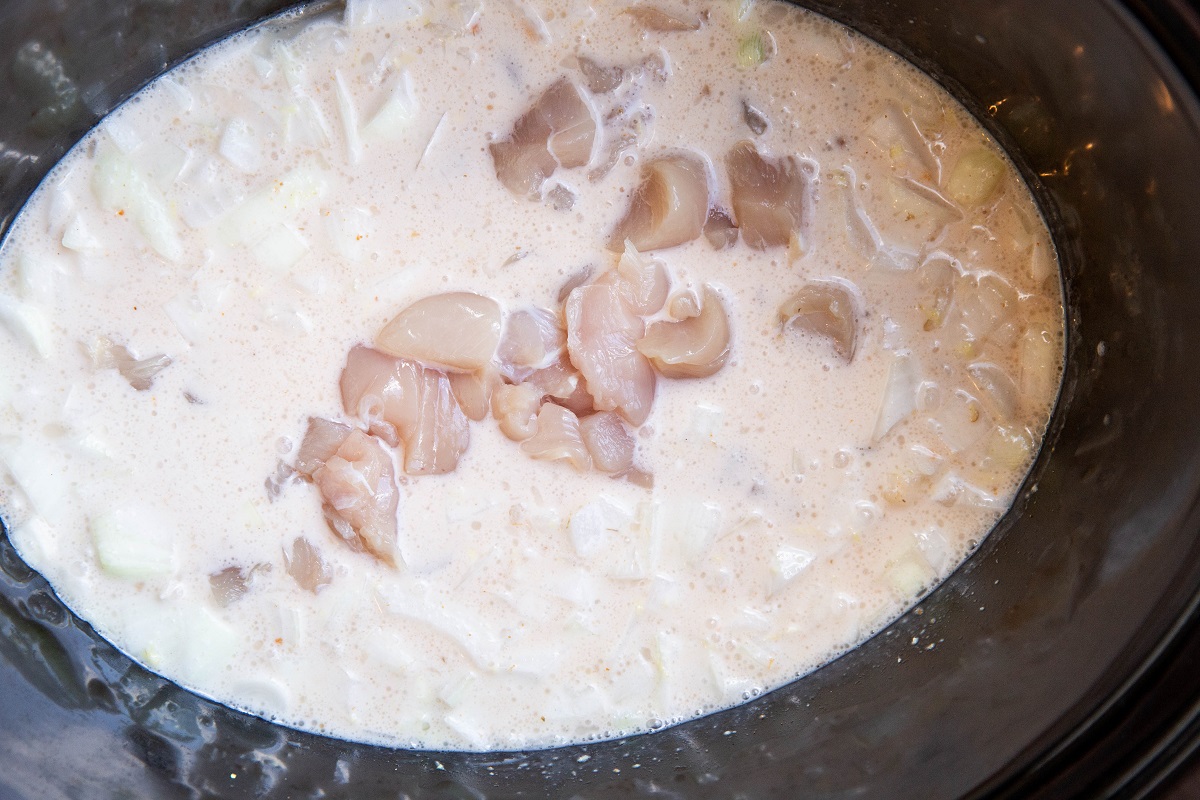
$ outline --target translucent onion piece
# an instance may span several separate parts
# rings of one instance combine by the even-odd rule
[[[116,344],[106,337],[99,337],[90,349],[90,355],[95,369],[116,369],[129,383],[135,390],[144,391],[149,390],[158,374],[172,363],[172,359],[164,354],[138,359],[123,345]]]
[[[508,438],[514,441],[523,441],[533,436],[537,429],[536,418],[542,402],[543,391],[537,387],[529,384],[499,385],[492,395],[491,408],[493,416],[497,421],[501,432]]]
[[[861,303],[857,288],[847,281],[829,281],[812,281],[787,300],[780,308],[780,318],[785,327],[795,327],[830,340],[836,353],[847,363],[852,361],[856,351]]]
[[[709,211],[703,230],[706,238],[712,247],[717,250],[721,250],[731,247],[736,243],[738,236],[738,230],[729,215],[721,209],[714,208]]]
[[[996,191],[1005,173],[1005,164],[998,154],[983,148],[969,151],[962,155],[948,176],[946,183],[947,194],[957,202],[968,207],[981,205],[991,198]]]
[[[625,13],[631,16],[640,28],[649,32],[693,32],[698,30],[702,27],[703,21],[698,15],[682,12],[667,11],[653,6],[635,6],[626,9]]]
[[[675,246],[696,239],[702,232],[710,202],[709,178],[705,164],[697,157],[686,155],[674,155],[650,161],[643,169],[641,181],[631,197],[629,208],[610,238],[609,249],[616,251],[623,250],[628,241],[641,252]]]
[[[924,317],[923,327],[924,331],[931,331],[941,327],[947,318],[954,295],[954,290],[959,274],[952,261],[945,257],[932,257],[916,269],[916,276],[923,294],[918,301],[918,306]]]
[[[497,353],[501,371],[507,378],[518,382],[525,379],[531,372],[549,366],[563,351],[566,344],[566,337],[559,314],[544,308],[531,308],[514,311],[508,315]]]
[[[638,342],[638,348],[664,376],[672,378],[697,378],[712,376],[723,366],[728,357],[730,336],[727,313],[718,294],[706,285],[699,315],[682,320],[657,322],[649,326],[645,337]]]
[[[397,524],[396,512],[399,496],[391,458],[381,442],[356,428],[346,438],[335,454],[328,458],[322,466],[313,472],[312,479],[322,496],[327,520],[334,531],[356,549],[364,549],[386,564],[394,567]]]
[[[872,439],[873,443],[880,441],[886,435],[900,422],[905,419],[915,410],[917,390],[920,380],[914,361],[908,354],[895,356],[891,364]]]
[[[810,186],[810,179],[798,160],[792,156],[769,160],[761,156],[752,141],[741,141],[732,148],[726,159],[731,187],[734,216],[743,239],[750,247],[761,250],[771,247],[788,246],[794,235],[798,235],[807,221]]]
[[[540,460],[566,460],[578,470],[585,471],[591,468],[591,457],[587,448],[583,441],[578,418],[569,410],[555,404],[547,403],[542,406],[537,418],[537,430],[534,436],[522,443],[521,449],[533,458]]]
[[[376,338],[378,348],[388,354],[455,371],[472,371],[480,368],[492,358],[500,339],[502,312],[495,300],[472,293],[454,292],[422,298],[407,307],[382,329]]]
[[[332,571],[319,552],[306,538],[300,537],[293,542],[290,550],[284,549],[284,558],[287,571],[302,589],[315,593],[332,582]]]
[[[1020,400],[1016,384],[1010,376],[998,365],[986,362],[977,362],[969,365],[967,371],[982,400],[989,411],[1003,420],[1010,421],[1015,419],[1020,407]]]
[[[585,165],[589,162],[598,131],[598,125],[591,107],[583,92],[568,79],[561,78],[549,87],[525,114],[516,121],[508,139],[492,143],[489,147],[499,180],[514,195],[532,198],[538,197],[543,183],[558,167],[571,168]]]
[[[582,437],[592,458],[593,466],[598,470],[609,473],[620,473],[632,466],[635,446],[635,442],[632,435],[618,415],[611,412],[600,412],[582,419],[579,424]]]
[[[646,257],[639,253],[632,243],[627,241],[624,252],[617,266],[618,285],[622,291],[622,295],[631,309],[640,316],[650,316],[662,309],[666,301],[670,288],[670,282],[665,265],[660,261]]]
[[[645,333],[645,323],[626,306],[617,287],[594,284],[577,288],[568,296],[565,307],[569,356],[572,363],[584,377],[587,389],[594,399],[596,411],[616,411],[635,426],[641,425],[649,416],[655,390],[655,372],[649,361],[637,350],[636,343]]]
[[[453,396],[469,420],[480,421],[486,417],[490,408],[491,395],[500,382],[500,377],[490,365],[470,373],[450,373],[448,377]]]

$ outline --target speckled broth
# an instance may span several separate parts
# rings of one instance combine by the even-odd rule
[[[107,118],[45,179],[0,251],[0,500],[15,546],[71,607],[132,658],[198,692],[289,725],[384,745],[479,750],[547,746],[652,729],[738,703],[820,666],[892,620],[961,562],[1011,503],[1037,449],[1058,389],[1063,335],[1060,284],[1049,236],[1025,185],[972,117],[927,78],[886,50],[820,17],[773,2],[666,2],[657,7],[701,24],[697,31],[649,32],[619,3],[351,2],[345,17],[281,23],[234,37],[161,78]],[[315,486],[286,476],[311,415],[347,422],[337,384],[347,354],[417,298],[462,290],[495,298],[505,310],[558,306],[559,287],[583,269],[612,270],[620,255],[605,247],[648,159],[685,151],[705,160],[720,208],[730,208],[724,156],[741,139],[772,157],[793,156],[813,178],[810,215],[787,247],[715,249],[704,237],[647,254],[665,263],[675,294],[712,287],[729,313],[730,357],[713,377],[658,381],[651,418],[636,431],[636,462],[654,487],[528,457],[489,420],[470,424],[470,447],[451,474],[400,476],[397,567],[347,547],[327,526]],[[555,171],[536,200],[516,197],[498,181],[490,150],[546,87],[563,76],[586,88],[578,57],[625,70],[617,89],[586,94],[603,128],[589,165]],[[779,306],[812,280],[850,282],[860,298],[856,353],[848,363],[824,337],[780,323]],[[95,356],[101,338],[171,362],[142,390]],[[308,592],[289,575],[283,552],[303,536],[329,565],[329,585]],[[219,598],[209,577],[234,567],[246,575],[244,595]],[[606,172],[610,146],[624,135],[627,147]]]

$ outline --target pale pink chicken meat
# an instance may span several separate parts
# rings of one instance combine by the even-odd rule
[[[570,410],[547,402],[540,409],[536,423],[536,434],[521,444],[521,449],[532,458],[540,460],[565,460],[578,470],[585,471],[592,467],[591,456],[583,440],[578,419]]]
[[[409,474],[440,474],[453,471],[469,444],[469,421],[454,396],[448,375],[402,358],[395,358],[363,346],[357,346],[350,351],[341,380],[343,405],[347,414],[356,415],[368,422],[379,420],[393,426],[404,445],[404,471]]]
[[[533,436],[537,429],[537,414],[542,404],[543,390],[530,384],[502,385],[492,394],[491,409],[501,431],[506,437],[514,441],[523,441]]]
[[[650,161],[643,169],[639,185],[632,194],[627,212],[614,229],[608,244],[610,250],[619,251],[625,248],[627,240],[640,252],[673,247],[695,239],[702,233],[710,203],[710,186],[707,166],[698,156],[677,154]]]
[[[516,121],[509,138],[489,144],[498,179],[514,195],[537,199],[545,180],[560,167],[572,168],[586,165],[590,160],[599,129],[595,114],[584,91],[567,78],[560,78],[541,95],[529,110]]]
[[[611,285],[593,284],[573,289],[566,302],[567,338],[570,361],[585,378],[587,391],[593,396],[595,409],[599,411],[616,411],[634,426],[642,425],[649,416],[655,393],[655,372],[649,361],[637,350],[636,343],[645,334],[645,324],[625,303],[618,288]]]
[[[511,380],[518,382],[523,380],[534,371],[547,367],[563,352],[566,345],[566,336],[559,314],[544,308],[530,308],[516,310],[508,315],[497,353],[497,359],[502,373]]]
[[[848,363],[852,360],[856,352],[861,302],[857,288],[847,281],[812,281],[787,300],[780,308],[779,317],[784,327],[794,327],[830,340],[838,356]]]
[[[794,236],[800,234],[807,223],[812,179],[793,155],[771,160],[764,158],[751,141],[741,141],[732,148],[726,159],[731,188],[734,217],[743,240],[752,248],[762,250],[771,247],[788,246]]]
[[[666,302],[670,289],[670,282],[666,267],[661,261],[644,255],[638,252],[631,242],[627,242],[625,251],[618,263],[616,270],[606,273],[596,282],[613,283],[621,290],[623,298],[632,311],[641,316],[650,316],[661,310]]]
[[[545,399],[569,409],[577,415],[581,417],[591,413],[595,410],[595,400],[588,391],[586,381],[572,363],[564,351],[550,366],[531,373],[525,382],[541,390]]]
[[[332,571],[315,546],[305,538],[299,537],[294,541],[290,550],[284,549],[284,555],[286,570],[302,589],[315,593],[332,582]]]
[[[611,412],[600,412],[579,420],[580,434],[592,458],[592,464],[598,470],[609,473],[620,473],[632,467],[635,447],[633,436],[619,416]]]
[[[397,525],[396,513],[399,497],[392,461],[383,443],[356,428],[351,428],[334,448],[339,428],[347,427],[314,417],[300,449],[301,458],[305,459],[300,471],[308,475],[321,494],[325,516],[332,530],[354,549],[368,552],[384,563],[394,566]]]
[[[702,303],[698,314],[678,321],[661,321],[650,325],[645,336],[638,343],[638,348],[651,362],[660,373],[669,378],[697,378],[712,376],[723,366],[728,357],[730,336],[727,313],[719,295],[710,287],[706,286]]]
[[[472,371],[480,368],[490,361],[500,341],[502,313],[496,301],[480,295],[466,292],[452,292],[423,298],[409,305],[385,326],[376,337],[376,347],[389,355],[419,361],[426,365],[443,368],[448,371]]]
[[[699,31],[703,24],[703,19],[699,15],[685,11],[668,10],[654,6],[640,5],[627,8],[624,12],[632,17],[639,27],[645,31],[662,33]]]
[[[453,396],[469,420],[482,421],[488,414],[492,394],[502,381],[494,367],[487,365],[471,373],[452,373],[448,375]]]

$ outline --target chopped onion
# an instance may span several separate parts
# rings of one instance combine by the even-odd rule
[[[954,200],[964,206],[973,207],[981,205],[991,198],[999,186],[1005,172],[1005,164],[1002,158],[990,149],[978,148],[964,153],[957,162],[948,177],[946,183],[947,191]]]
[[[261,167],[263,159],[260,142],[261,137],[255,134],[246,120],[234,118],[227,123],[218,146],[218,153],[238,170],[247,173],[255,172]]]
[[[40,306],[10,297],[0,296],[0,322],[13,336],[33,350],[42,359],[48,358],[53,347],[54,335],[49,319]]]
[[[968,365],[967,371],[982,400],[991,412],[1002,420],[1009,421],[1014,420],[1019,410],[1020,399],[1015,382],[996,364],[985,362],[978,362]]]
[[[141,171],[130,158],[120,153],[108,152],[96,158],[92,181],[93,190],[102,207],[111,211],[124,211],[134,222],[153,250],[168,261],[177,261],[183,256],[183,247],[174,216],[161,192]]]
[[[141,581],[171,575],[175,570],[175,557],[172,527],[147,509],[122,508],[90,518],[89,528],[101,568],[112,576],[129,581]]]
[[[900,422],[908,417],[915,410],[917,386],[920,380],[914,360],[908,353],[894,355],[891,363],[872,438],[872,443],[878,443]]]

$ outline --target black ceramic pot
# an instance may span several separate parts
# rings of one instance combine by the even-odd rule
[[[1065,265],[1069,323],[1067,379],[1045,448],[1015,507],[971,559],[925,601],[866,644],[823,669],[748,704],[667,730],[623,740],[526,753],[470,754],[403,752],[351,745],[285,729],[197,698],[133,664],[67,611],[0,534],[0,800],[215,798],[611,798],[1049,798],[1146,797],[1200,744],[1200,162],[1200,15],[1183,0],[969,0],[845,0],[811,5],[885,43],[933,74],[1009,147],[1043,204]],[[56,159],[102,115],[160,71],[203,45],[287,5],[275,0],[0,0],[0,233]]]

